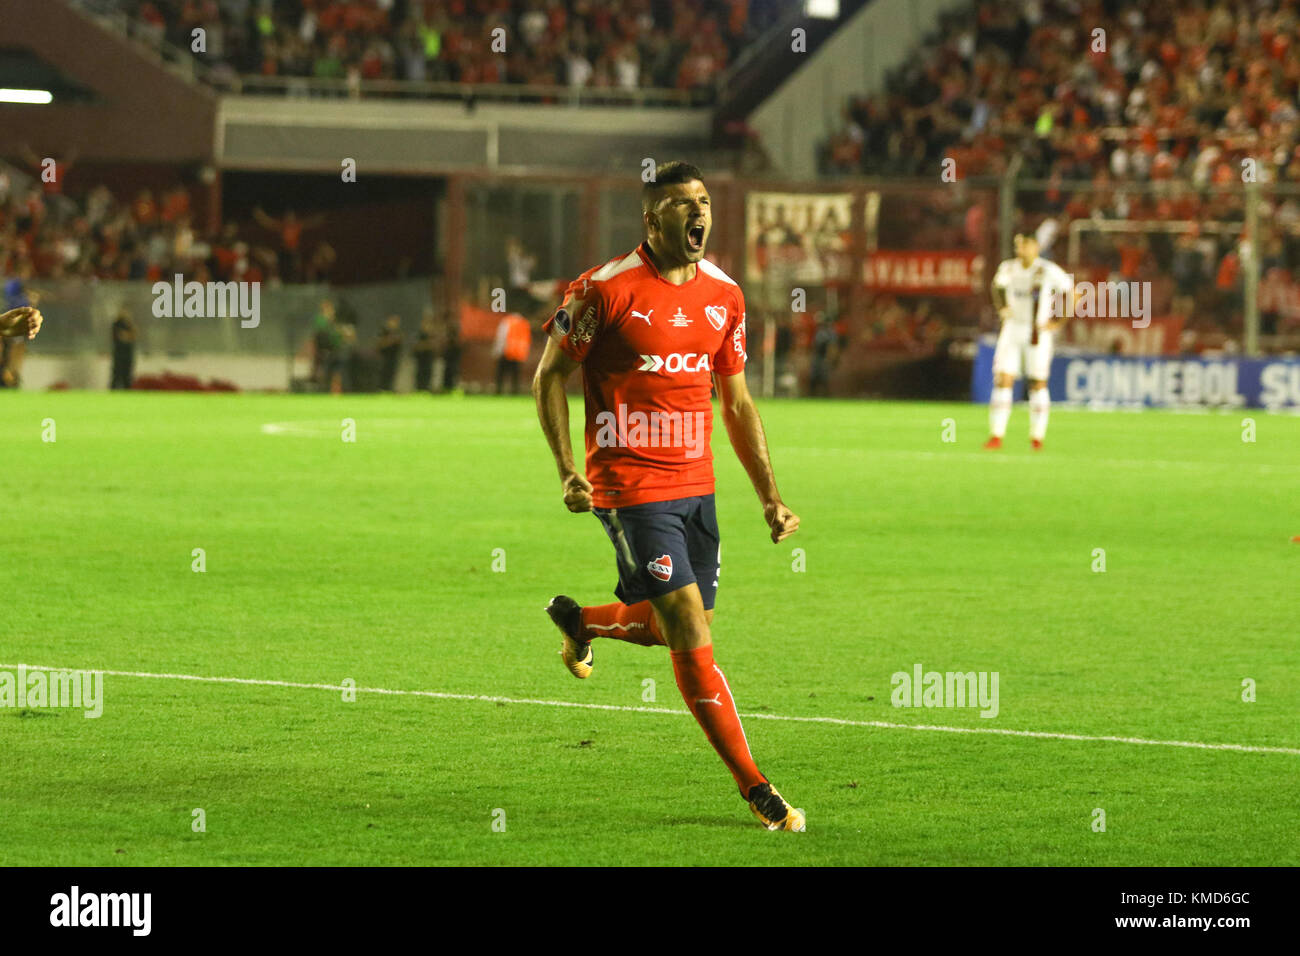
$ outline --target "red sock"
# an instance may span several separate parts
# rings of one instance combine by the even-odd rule
[[[735,705],[724,675],[714,661],[711,644],[698,648],[670,652],[678,687],[689,708],[711,743],[729,769],[744,797],[754,785],[767,782],[753,761]]]
[[[661,634],[655,622],[651,603],[647,600],[631,605],[619,603],[581,608],[582,637],[587,640],[598,637],[611,638],[645,646],[666,645],[666,641]]]

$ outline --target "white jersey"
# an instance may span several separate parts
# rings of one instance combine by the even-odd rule
[[[1028,331],[1031,321],[1039,327],[1061,316],[1058,312],[1065,308],[1064,304],[1072,293],[1072,278],[1060,267],[1051,261],[1038,257],[1025,267],[1017,257],[1000,262],[992,283],[994,287],[1004,289],[1012,314],[1006,324],[1016,324]]]

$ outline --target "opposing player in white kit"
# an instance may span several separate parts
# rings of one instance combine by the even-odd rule
[[[1011,414],[1014,381],[1023,375],[1027,378],[1031,444],[1034,449],[1041,449],[1049,418],[1050,400],[1047,388],[1054,334],[1065,318],[1073,314],[1074,294],[1072,277],[1053,262],[1039,258],[1039,245],[1034,233],[1019,233],[1014,238],[1015,258],[1002,261],[992,281],[992,299],[1002,323],[993,358],[994,384],[989,408],[990,436],[984,448],[999,449]]]

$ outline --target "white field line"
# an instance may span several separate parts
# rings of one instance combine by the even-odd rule
[[[326,421],[288,421],[264,423],[260,425],[260,433],[268,435],[339,439],[341,431],[341,419]],[[355,419],[358,431],[363,435],[373,433],[388,436],[408,427],[428,428],[432,423],[428,420],[406,419],[366,419]],[[507,446],[518,447],[544,447],[544,441],[538,438],[505,437],[480,431],[476,434],[458,434],[453,437],[455,441],[462,444],[480,442],[497,447]],[[530,423],[530,430],[535,430],[537,426]]]
[[[268,434],[291,434],[320,435],[324,433],[324,429],[317,430],[304,428],[294,423],[284,422],[280,423],[266,423],[261,426],[261,432]]]
[[[357,693],[568,708],[683,716],[689,716],[689,711],[680,709],[604,704],[431,691],[360,687],[348,688],[338,685],[274,680],[112,670],[93,668],[63,668],[29,664],[25,665],[0,663],[0,670],[14,671],[21,666],[30,671],[78,671],[137,678],[336,691],[353,690]],[[1178,747],[1210,750],[1300,755],[1300,748],[1153,739],[1108,735],[1092,735],[979,727],[958,727],[819,717],[781,715],[765,713],[741,713],[742,718],[804,723],[818,723],[844,726],[970,734],[986,734],[1030,738]]]
[[[298,434],[315,436],[328,435],[336,435],[340,432],[342,419],[349,416],[344,415],[337,419],[312,419],[263,423],[259,428],[265,434]],[[360,417],[353,420],[370,427],[375,427],[381,430],[410,427],[417,428],[429,427],[432,423],[428,418],[382,418],[372,419]]]
[[[855,448],[784,447],[780,449],[782,454],[856,456],[878,458],[899,458],[915,460],[959,459],[1001,464],[1031,460],[1079,465],[1110,467],[1173,468],[1196,470],[1211,468],[1228,468],[1243,472],[1266,474],[1300,474],[1300,466],[1287,466],[1242,462],[1146,459],[1089,458],[1081,462],[1077,459],[1050,459],[1042,453],[989,452],[985,451],[960,452],[955,450],[934,452]]]
[[[1034,460],[1075,465],[1078,459],[1052,459],[1040,453],[1018,453],[1006,450],[996,452],[978,451],[964,452],[955,450],[930,452],[891,449],[806,447],[790,446],[780,448],[781,454],[791,455],[889,458],[922,461],[959,459],[1001,465]],[[1226,468],[1240,472],[1268,475],[1278,474],[1293,475],[1300,473],[1300,466],[1290,466],[1242,462],[1185,460],[1099,458],[1086,459],[1085,465],[1103,467],[1134,467],[1146,469],[1180,469],[1198,471],[1207,469]],[[317,438],[338,436],[341,427],[332,421],[320,424],[305,422],[273,422],[260,425],[261,433],[272,435],[295,435]],[[483,440],[495,447],[538,447],[538,440],[531,438],[514,438],[480,435],[457,438],[461,441]],[[382,432],[405,420],[367,420],[365,427],[376,427]]]

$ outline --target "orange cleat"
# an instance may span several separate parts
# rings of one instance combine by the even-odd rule
[[[1000,450],[1002,446],[1002,438],[997,436],[990,436],[990,437],[983,446],[984,449],[993,450]]]

